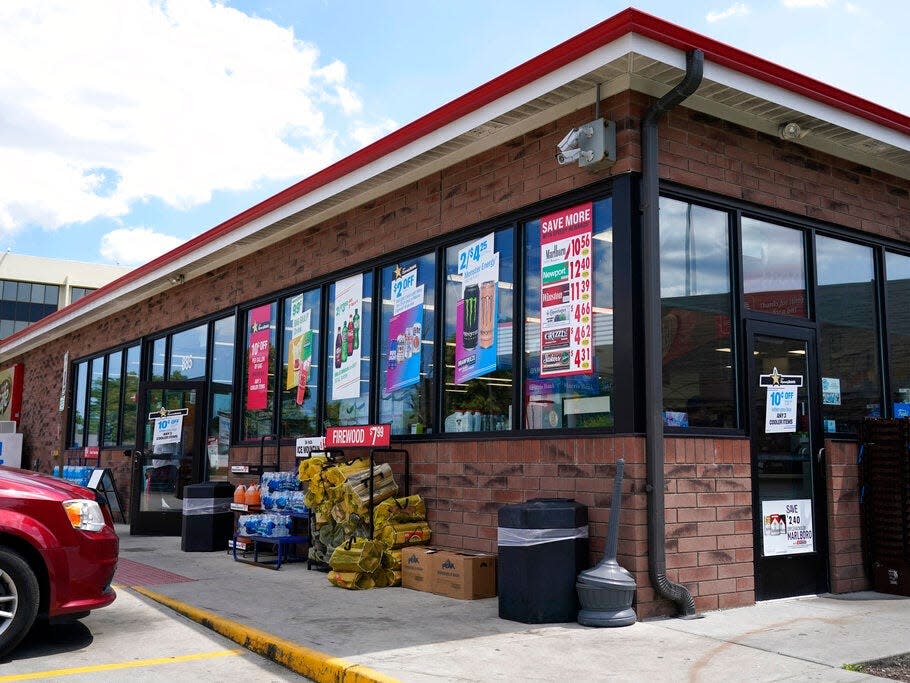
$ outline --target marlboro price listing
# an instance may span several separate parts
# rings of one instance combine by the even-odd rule
[[[550,377],[593,373],[593,323],[592,253],[593,203],[586,203],[541,218],[540,238],[541,260],[541,334],[540,377]]]

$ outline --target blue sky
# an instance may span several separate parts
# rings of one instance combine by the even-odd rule
[[[570,3],[526,1],[292,0],[212,2],[208,0],[88,0],[35,3],[31,0],[2,0],[0,10],[0,152],[0,251],[128,265],[140,264],[223,221],[319,169],[627,7],[630,3],[580,0]],[[910,113],[910,95],[901,66],[909,61],[905,28],[910,22],[910,4],[904,1],[782,0],[707,1],[647,0],[632,6],[904,113]]]

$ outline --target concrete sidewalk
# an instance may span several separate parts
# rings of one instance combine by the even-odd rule
[[[573,624],[531,625],[499,619],[497,599],[462,601],[401,588],[348,591],[331,586],[322,572],[306,570],[306,564],[286,564],[278,571],[236,562],[225,552],[182,553],[179,538],[130,536],[127,527],[117,527],[121,537],[121,557],[131,569],[129,582],[140,592],[207,625],[315,680],[488,681],[642,681],[798,680],[855,681],[875,678],[843,669],[844,665],[910,652],[910,600],[871,592],[839,596],[825,595],[759,603],[754,606],[709,613],[697,620],[664,619],[618,628],[588,628]]]

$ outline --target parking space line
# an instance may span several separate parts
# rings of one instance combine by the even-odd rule
[[[160,665],[209,659],[230,656],[235,656],[243,652],[242,648],[194,654],[137,660],[122,662],[52,670],[30,673],[6,675],[0,675],[0,682],[43,679],[71,675]]]

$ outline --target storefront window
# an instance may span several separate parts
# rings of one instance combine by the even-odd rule
[[[284,299],[283,350],[281,381],[281,437],[311,436],[317,434],[318,372],[318,351],[320,347],[319,325],[320,321],[320,289],[307,291]]]
[[[276,365],[276,303],[268,303],[248,310],[245,315],[246,326],[245,337],[245,353],[242,378],[243,385],[242,390],[243,422],[240,439],[249,440],[273,434],[274,393]]]
[[[513,416],[513,357],[512,334],[514,303],[514,231],[510,228],[464,242],[446,249],[445,310],[445,357],[444,432],[498,431],[511,429]]]
[[[164,337],[153,340],[150,361],[151,365],[150,376],[151,381],[163,381],[165,378],[165,359],[166,339]]]
[[[86,415],[85,410],[87,386],[88,386],[88,362],[77,363],[73,391],[72,411],[73,421],[72,438],[70,444],[70,448],[79,448],[84,446],[85,431],[86,425]]]
[[[173,334],[171,338],[168,379],[172,381],[204,381],[206,376],[207,346],[207,340],[208,324],[203,324],[191,329]]]
[[[910,417],[910,257],[888,252],[886,256],[887,288],[887,330],[890,349],[890,369],[892,417]]]
[[[549,214],[527,224],[525,235],[525,338],[524,427],[530,429],[587,428],[613,428],[613,381],[614,377],[612,200],[608,198],[592,203],[587,203]]]
[[[665,426],[686,428],[735,427],[735,376],[733,370],[734,353],[731,329],[731,290],[728,215],[724,212],[664,197],[660,201],[660,255],[664,414]]]
[[[844,432],[859,433],[863,417],[877,417],[881,415],[881,392],[876,333],[875,282],[872,248],[821,236],[816,239],[817,286],[816,299],[818,309],[821,381],[822,385],[822,416],[825,433]]]
[[[230,316],[214,322],[212,357],[211,398],[207,434],[207,451],[209,459],[209,480],[226,480],[228,476],[228,461],[231,438],[235,332],[235,316]]]
[[[326,426],[364,424],[369,423],[370,387],[370,364],[372,349],[372,273],[363,273],[339,280],[329,286],[328,297],[328,336],[325,357],[328,361],[325,422]]]
[[[381,336],[379,350],[381,387],[380,391],[379,422],[392,424],[392,434],[420,434],[433,432],[434,388],[435,270],[435,255],[430,253],[415,259],[404,260],[382,271],[382,318],[380,326]]]
[[[140,347],[136,345],[125,350],[126,358],[124,378],[123,412],[121,438],[121,444],[135,444],[136,435],[138,402],[138,388],[140,373]]]
[[[745,305],[748,309],[763,313],[801,317],[807,317],[806,278],[803,232],[797,230],[745,217],[742,220],[742,267]]]
[[[104,428],[102,442],[102,446],[113,446],[118,444],[121,390],[122,352],[118,352],[108,355],[107,370],[105,384],[103,416]]]
[[[104,379],[104,358],[100,357],[90,361],[90,387],[87,419],[86,446],[98,446],[101,421],[101,408]]]

